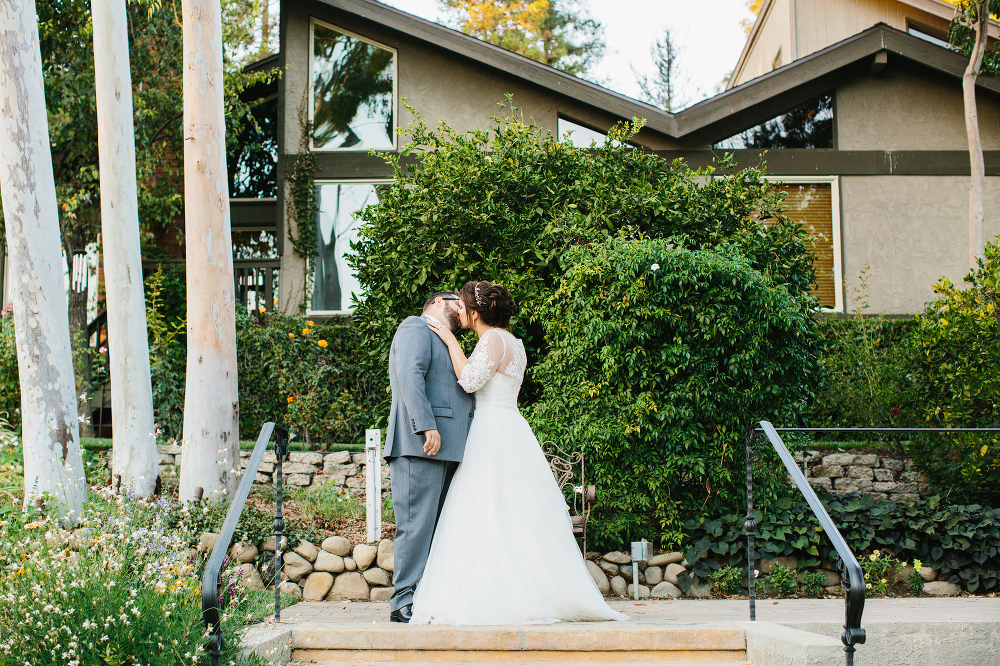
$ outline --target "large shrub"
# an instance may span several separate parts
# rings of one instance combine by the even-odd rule
[[[654,238],[671,238],[675,246],[696,249],[728,244],[739,247],[750,265],[796,294],[808,291],[814,275],[806,236],[787,220],[765,227],[757,221],[780,216],[780,199],[757,168],[734,172],[729,158],[702,173],[689,170],[682,162],[668,163],[627,143],[641,122],[613,128],[606,143],[583,150],[526,125],[511,107],[511,114],[491,117],[491,127],[461,134],[442,124],[433,132],[419,119],[407,129],[412,140],[401,163],[399,156],[387,155],[395,181],[381,193],[379,202],[359,213],[364,222],[352,262],[366,295],[354,314],[373,371],[383,376],[393,330],[404,317],[418,312],[425,297],[435,290],[457,288],[470,279],[488,279],[506,284],[522,308],[522,316],[513,322],[513,332],[524,340],[531,366],[545,348],[539,307],[550,297],[564,269],[563,254],[569,247],[600,241],[626,228]],[[522,391],[522,402],[531,403],[540,389],[530,376]]]
[[[329,323],[317,323],[299,315],[279,315],[259,311],[238,317],[237,345],[240,392],[240,430],[244,438],[255,438],[263,422],[273,421],[294,431],[311,449],[322,449],[332,443],[355,443],[363,441],[365,429],[375,423],[374,409],[385,393],[377,377],[363,371],[360,360],[363,350],[355,329],[348,320],[334,320]]]
[[[825,318],[819,322],[819,332],[823,341],[823,349],[819,360],[824,374],[807,412],[810,427],[920,427],[925,419],[922,408],[913,398],[912,385],[908,376],[912,369],[910,349],[914,319],[889,319],[885,317],[862,317],[859,313],[848,319]]]
[[[552,439],[564,448],[584,451],[591,477],[597,481],[600,508],[592,519],[592,532],[599,543],[614,547],[631,538],[666,532],[665,540],[679,541],[679,516],[698,507],[710,513],[741,504],[745,475],[743,428],[752,421],[769,419],[782,423],[793,421],[816,382],[818,337],[811,313],[815,301],[806,294],[793,292],[754,269],[751,262],[733,247],[693,251],[662,240],[614,240],[573,249],[563,256],[568,268],[555,294],[539,309],[549,350],[533,372],[543,391],[529,415],[541,439]]]
[[[986,246],[984,257],[979,260],[977,269],[966,276],[964,289],[944,278],[933,288],[938,295],[916,318],[912,349],[915,367],[909,377],[915,398],[925,410],[928,424],[934,426],[977,427],[1000,427],[1000,326],[1000,245],[995,241]],[[978,501],[1000,507],[1000,437],[967,435],[953,438],[916,438],[910,446],[916,466],[932,485],[947,493],[954,501]]]
[[[938,571],[940,578],[960,585],[971,592],[997,590],[1000,585],[1000,509],[985,508],[980,505],[947,505],[937,496],[915,502],[874,501],[871,495],[855,498],[841,498],[819,490],[824,506],[854,554],[859,557],[874,550],[889,551],[902,561],[917,559]],[[800,567],[828,566],[838,560],[836,552],[803,498],[786,497],[755,513],[758,529],[755,544],[757,558],[796,557]],[[684,525],[688,546],[687,559],[695,564],[693,574],[706,579],[721,563],[746,568],[746,539],[743,513],[731,512],[712,519],[703,514],[689,518]],[[683,579],[682,586],[691,582]]]

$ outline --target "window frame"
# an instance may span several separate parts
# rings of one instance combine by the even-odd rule
[[[839,186],[840,176],[789,176],[765,175],[763,178],[770,183],[777,185],[781,184],[794,185],[827,184],[831,186],[831,223],[833,251],[834,288],[835,302],[834,307],[819,306],[821,311],[835,313],[843,313],[845,305],[844,292],[842,236],[840,206],[840,190]]]
[[[393,99],[392,111],[393,127],[391,147],[373,149],[386,152],[398,151],[399,147],[397,130],[399,126],[398,119],[399,103],[398,84],[398,50],[394,48],[365,37],[351,31],[314,17],[310,17],[308,48],[307,91],[308,106],[307,110],[310,127],[314,122],[315,101],[314,96],[314,76],[313,72],[314,54],[315,26],[318,25],[364,42],[392,53]],[[374,148],[336,147],[316,147],[311,136],[309,142],[309,150],[313,152],[352,152],[357,153],[366,152]]]
[[[377,187],[383,185],[392,185],[395,181],[392,179],[355,179],[334,178],[330,179],[315,179],[313,183],[314,187],[326,185],[372,185]],[[351,316],[354,311],[349,309],[347,310],[313,310],[311,306],[313,294],[315,287],[315,272],[310,279],[309,291],[306,301],[307,302],[306,315],[312,317],[322,317]],[[318,223],[314,219],[313,224]],[[319,210],[317,207],[317,215]]]

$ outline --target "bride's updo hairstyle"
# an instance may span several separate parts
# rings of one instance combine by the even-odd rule
[[[501,284],[496,284],[485,281],[476,282],[470,281],[463,286],[459,293],[461,299],[468,310],[477,312],[485,324],[493,327],[508,328],[511,316],[517,314],[518,309],[508,289]]]

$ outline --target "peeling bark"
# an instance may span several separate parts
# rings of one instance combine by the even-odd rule
[[[13,309],[22,399],[22,432],[26,505],[44,493],[50,493],[71,521],[80,517],[86,489],[79,439],[77,408],[61,250],[61,238],[47,124],[39,41],[34,0],[0,0],[0,184],[13,289]]]
[[[238,399],[235,324],[235,302],[224,119],[221,20],[220,0],[184,0],[182,7],[184,36],[184,147],[188,338],[187,374],[180,483],[180,500],[193,499],[196,487],[203,487],[206,497],[235,490],[239,468]]]
[[[123,0],[92,0],[98,136],[101,186],[102,236],[105,264],[113,427],[113,473],[135,492],[144,495],[154,491],[158,474],[158,457],[156,448],[142,267],[137,195],[133,111],[126,8]]]

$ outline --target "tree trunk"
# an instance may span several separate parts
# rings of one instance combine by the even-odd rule
[[[122,483],[143,496],[153,492],[158,474],[158,459],[156,447],[138,215],[133,110],[129,60],[128,24],[124,0],[92,0],[95,72],[100,172],[103,250],[105,258],[105,284],[107,301],[110,371],[112,391],[113,473]]]
[[[179,495],[182,501],[193,499],[196,487],[203,487],[206,498],[235,489],[239,464],[238,409],[234,285],[224,118],[221,22],[220,0],[183,0],[184,61],[184,172],[188,345],[183,442]]]
[[[976,38],[969,64],[963,76],[963,92],[966,128],[968,137],[971,174],[969,188],[969,254],[970,270],[976,270],[977,260],[983,256],[985,244],[984,227],[984,203],[985,167],[979,127],[975,89],[977,77],[983,61],[987,44],[989,13],[989,0],[978,0],[975,28]]]
[[[0,182],[13,289],[13,306],[21,395],[25,493],[25,504],[45,493],[50,493],[71,522],[81,516],[86,489],[79,438],[75,388],[61,252],[61,240],[48,131],[35,4],[33,0],[0,0]]]
[[[69,330],[75,374],[77,402],[81,437],[93,437],[94,433],[91,421],[92,411],[90,407],[92,397],[89,390],[91,357],[87,332],[88,327],[87,312],[88,293],[86,289],[81,292],[76,291],[72,282],[67,290]],[[70,271],[73,267],[73,257],[80,249],[66,242],[64,237],[63,249],[68,260]]]

